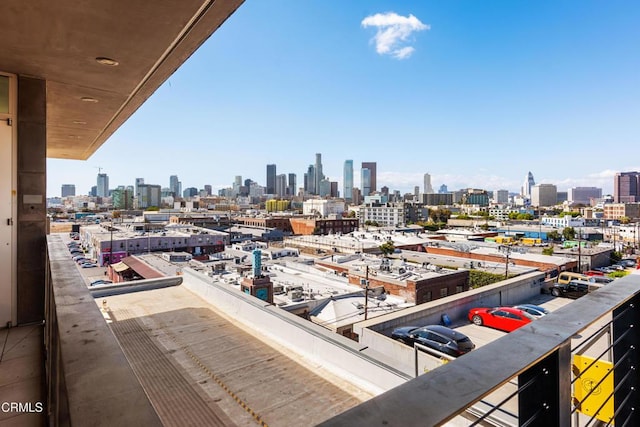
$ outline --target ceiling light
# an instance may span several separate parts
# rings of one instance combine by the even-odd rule
[[[80,99],[84,102],[88,102],[97,103],[98,101],[97,99],[90,97],[83,97]]]
[[[97,60],[95,61],[102,65],[113,66],[118,66],[119,64],[119,62],[113,59],[105,57],[98,57],[94,59]]]

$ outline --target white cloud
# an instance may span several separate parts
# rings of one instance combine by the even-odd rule
[[[375,44],[377,53],[384,55],[390,55],[397,59],[405,59],[411,56],[415,49],[410,46],[405,46],[414,32],[429,30],[431,26],[423,24],[415,15],[403,16],[399,15],[393,12],[379,13],[367,17],[362,20],[361,24],[363,28],[374,27],[378,30],[372,40]]]

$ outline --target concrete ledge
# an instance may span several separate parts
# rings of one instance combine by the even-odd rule
[[[161,426],[161,422],[136,377],[118,343],[108,326],[75,265],[69,258],[67,249],[59,235],[49,235],[48,240],[48,249],[50,273],[47,288],[49,304],[46,321],[49,327],[54,329],[47,338],[46,347],[49,360],[47,378],[52,379],[51,371],[55,371],[54,378],[58,378],[58,384],[47,384],[48,390],[67,395],[58,397],[59,402],[68,402],[68,408],[58,408],[50,413],[52,426],[58,424],[57,414],[68,412],[68,424],[101,426],[128,425]]]
[[[319,365],[327,366],[330,370],[338,373],[340,377],[374,394],[378,394],[404,383],[413,377],[394,368],[392,360],[360,344],[258,299],[244,294],[238,290],[216,282],[206,276],[189,269],[183,269],[185,280],[183,285],[229,316],[257,331],[280,345],[306,357]]]

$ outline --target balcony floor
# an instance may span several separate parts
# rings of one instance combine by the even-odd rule
[[[261,341],[256,333],[217,312],[205,301],[182,287],[174,287],[96,299],[106,318],[164,425],[228,425],[251,426],[261,421],[270,426],[314,425],[357,405],[372,396],[351,386],[320,367],[309,365],[300,357]]]
[[[0,330],[0,424],[4,427],[18,426],[22,427],[41,426],[46,425],[46,410],[44,386],[43,328],[42,324],[34,324]],[[11,409],[11,403],[21,404],[20,412]],[[38,404],[42,405],[43,411],[37,412]]]

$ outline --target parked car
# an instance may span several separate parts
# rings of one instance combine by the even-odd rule
[[[619,261],[618,264],[624,265],[626,267],[631,268],[635,268],[637,264],[636,260],[631,258],[627,258]]]
[[[600,286],[587,281],[579,280],[574,280],[566,284],[559,284],[554,285],[551,289],[551,295],[558,297],[560,296],[569,298],[576,299],[585,295],[590,291],[590,287],[593,286],[592,290],[596,290],[595,289]]]
[[[514,308],[522,310],[528,313],[536,318],[538,318],[550,313],[546,308],[537,305],[529,304],[522,304],[514,306]]]
[[[618,270],[608,267],[602,267],[598,269],[598,270],[606,274],[611,273]]]
[[[557,283],[562,284],[566,284],[570,282],[572,280],[578,279],[579,280],[587,280],[588,276],[579,273],[573,272],[561,272],[558,276]]]
[[[603,276],[604,274],[604,272],[597,270],[589,270],[584,273],[584,274],[588,276]]]
[[[591,276],[588,281],[592,283],[599,284],[606,284],[610,283],[615,280],[614,279],[609,277],[601,276]]]
[[[507,332],[510,332],[535,320],[535,317],[525,311],[511,307],[498,307],[496,308],[474,308],[469,311],[468,317],[470,321],[476,325],[483,325]]]
[[[100,279],[98,280],[96,280],[90,283],[90,287],[91,286],[106,284],[110,284],[114,283],[110,280]]]
[[[439,325],[428,325],[423,327],[409,326],[395,329],[392,333],[392,338],[409,345],[417,343],[454,357],[457,357],[470,351],[476,347],[467,336],[455,330]]]
[[[92,268],[97,267],[97,264],[93,263],[86,263],[79,265],[83,268]]]

